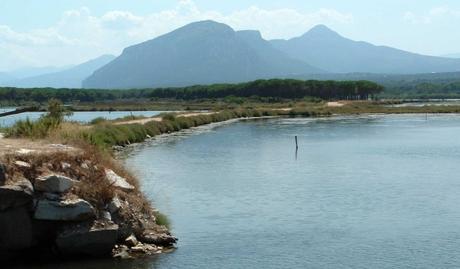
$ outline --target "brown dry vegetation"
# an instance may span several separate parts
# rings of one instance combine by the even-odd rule
[[[70,194],[76,195],[89,202],[98,210],[102,210],[116,195],[123,200],[127,200],[141,211],[149,213],[152,212],[152,208],[139,190],[139,184],[136,178],[129,173],[122,165],[115,160],[107,153],[87,144],[81,144],[77,146],[82,150],[72,152],[66,151],[59,151],[50,153],[8,154],[0,157],[0,163],[3,163],[7,168],[8,181],[13,182],[25,177],[33,182],[35,178],[48,173],[55,173],[66,176],[79,182],[71,189]],[[106,178],[105,169],[111,169],[117,174],[126,179],[126,181],[137,188],[133,192],[127,193],[112,186]],[[30,164],[30,167],[19,166],[14,162],[21,161]]]

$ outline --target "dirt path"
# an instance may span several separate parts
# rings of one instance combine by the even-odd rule
[[[44,152],[70,151],[77,151],[78,149],[68,146],[60,144],[53,144],[48,141],[40,140],[18,139],[3,138],[0,134],[0,156],[2,155],[14,153],[19,154],[27,154],[37,152],[43,153]]]
[[[341,107],[345,105],[346,104],[344,104],[341,102],[328,102],[327,105],[329,107]]]
[[[159,116],[155,117],[147,118],[142,119],[126,121],[123,121],[114,123],[115,125],[134,124],[145,124],[152,121],[156,121],[158,122],[162,121],[162,117],[157,117]],[[187,113],[179,114],[175,117],[189,117],[201,115],[209,115],[217,113],[215,112],[193,112],[191,113]]]

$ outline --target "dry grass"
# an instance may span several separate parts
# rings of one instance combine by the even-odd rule
[[[27,178],[33,183],[37,177],[49,173],[54,173],[66,176],[79,182],[71,189],[70,193],[88,201],[97,209],[102,210],[116,195],[147,212],[151,212],[151,206],[143,196],[139,190],[139,184],[136,178],[132,175],[108,153],[86,144],[82,144],[77,146],[83,150],[76,152],[68,152],[64,151],[49,153],[25,154],[7,154],[0,159],[0,162],[6,165],[7,171],[8,181],[13,182],[23,178]],[[136,190],[130,193],[126,193],[113,187],[106,178],[105,173],[105,169],[111,169],[120,176],[125,178],[130,184],[136,187]],[[16,161],[22,161],[30,164],[30,167],[22,167],[15,164]]]

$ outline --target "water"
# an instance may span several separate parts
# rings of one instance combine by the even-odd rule
[[[127,166],[138,174],[146,194],[172,221],[174,234],[180,238],[177,251],[150,259],[131,262],[98,261],[66,264],[50,268],[96,268],[100,269],[157,268],[451,268],[458,268],[460,261],[460,139],[460,115],[429,116],[427,121],[424,115],[391,115],[318,119],[276,119],[240,122],[213,128],[206,127],[179,135],[160,138],[137,148],[126,159]],[[294,138],[296,134],[299,138],[299,150],[296,160]]]
[[[164,111],[115,111],[111,112],[105,111],[92,111],[90,112],[74,112],[72,116],[66,118],[69,120],[84,123],[88,123],[95,118],[102,117],[108,120],[111,120],[128,116],[132,115],[137,116],[144,116],[149,117],[156,116]],[[26,112],[28,113],[23,113],[4,117],[0,117],[0,126],[4,127],[8,127],[12,125],[19,120],[24,120],[28,118],[31,120],[37,120],[45,112]]]

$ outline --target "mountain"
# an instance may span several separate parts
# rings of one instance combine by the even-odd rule
[[[22,79],[24,78],[38,76],[50,73],[54,73],[66,70],[71,68],[74,66],[70,65],[72,66],[55,67],[57,66],[34,67],[26,67],[7,72],[8,75],[16,79]]]
[[[384,46],[376,46],[367,42],[355,41],[346,38],[342,36],[323,25],[318,25],[303,35],[289,40],[272,40],[271,43],[277,48],[294,58],[305,61],[312,65],[333,73],[350,73],[354,72],[375,73],[404,74],[460,71],[460,60],[440,57],[426,56]]]
[[[321,71],[299,60],[292,59],[282,52],[277,50],[256,31],[249,31],[235,32],[230,26],[212,21],[203,21],[190,24],[157,38],[126,48],[120,56],[97,71],[83,82],[83,87],[88,88],[136,88],[181,86],[201,84],[243,82],[262,78],[283,77],[307,73],[321,72]]]
[[[73,67],[59,72],[50,73],[36,76],[29,77],[18,80],[11,81],[6,83],[9,87],[10,86],[25,88],[42,87],[65,88],[82,88],[82,81],[88,77],[96,70],[105,65],[116,58],[112,55],[104,55],[94,59],[93,59]]]
[[[460,53],[455,53],[453,54],[446,54],[441,56],[441,57],[454,58],[460,58]]]
[[[3,85],[5,82],[10,81],[14,79],[16,79],[8,73],[4,72],[0,72],[0,85]]]

